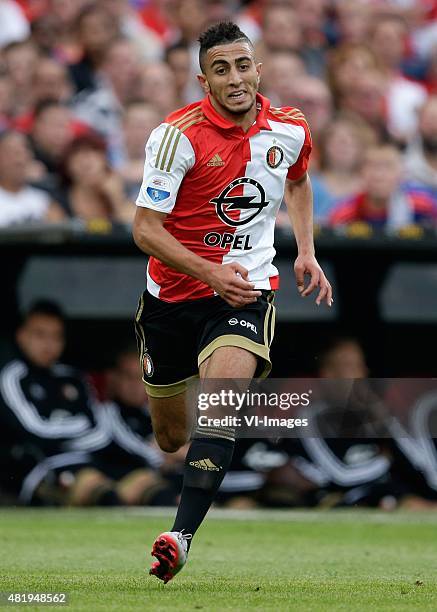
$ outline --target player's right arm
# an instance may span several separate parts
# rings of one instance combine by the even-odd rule
[[[248,271],[237,263],[222,265],[211,262],[197,255],[184,246],[165,229],[164,222],[175,206],[179,187],[185,175],[195,163],[195,154],[189,139],[177,129],[167,124],[163,124],[153,131],[146,146],[146,158],[142,185],[137,201],[137,209],[133,225],[133,236],[136,244],[143,252],[156,258],[168,266],[182,273],[193,277],[207,284],[233,307],[239,307],[256,300],[260,294],[247,279]]]

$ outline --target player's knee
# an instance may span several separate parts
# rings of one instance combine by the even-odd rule
[[[175,431],[176,432],[160,431],[156,431],[155,436],[158,444],[162,451],[170,453],[173,453],[179,450],[186,442],[186,437],[185,432]]]

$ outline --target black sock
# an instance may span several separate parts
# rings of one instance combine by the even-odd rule
[[[172,531],[183,531],[194,535],[203,520],[213,501],[231,462],[235,442],[228,439],[210,437],[212,438],[193,439],[185,461],[183,487],[180,502]]]

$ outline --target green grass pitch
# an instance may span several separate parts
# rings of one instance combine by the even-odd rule
[[[437,514],[382,513],[358,511],[316,512],[312,511],[232,513],[213,511],[197,535],[187,565],[177,577],[166,586],[145,571],[152,559],[149,552],[154,537],[172,523],[168,511],[135,509],[117,510],[43,510],[9,509],[0,511],[0,592],[67,592],[70,604],[63,606],[10,605],[1,609],[86,611],[189,610],[217,611],[228,610],[277,610],[307,612],[376,610],[374,611],[437,611]]]

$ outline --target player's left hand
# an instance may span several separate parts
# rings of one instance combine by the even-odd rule
[[[324,300],[330,308],[333,302],[332,293],[332,288],[322,269],[318,263],[314,255],[299,255],[296,259],[294,266],[297,287],[300,294],[303,297],[310,295],[316,288],[321,287],[316,299],[316,304],[319,305]],[[310,275],[310,281],[307,287],[305,287],[305,274]]]

